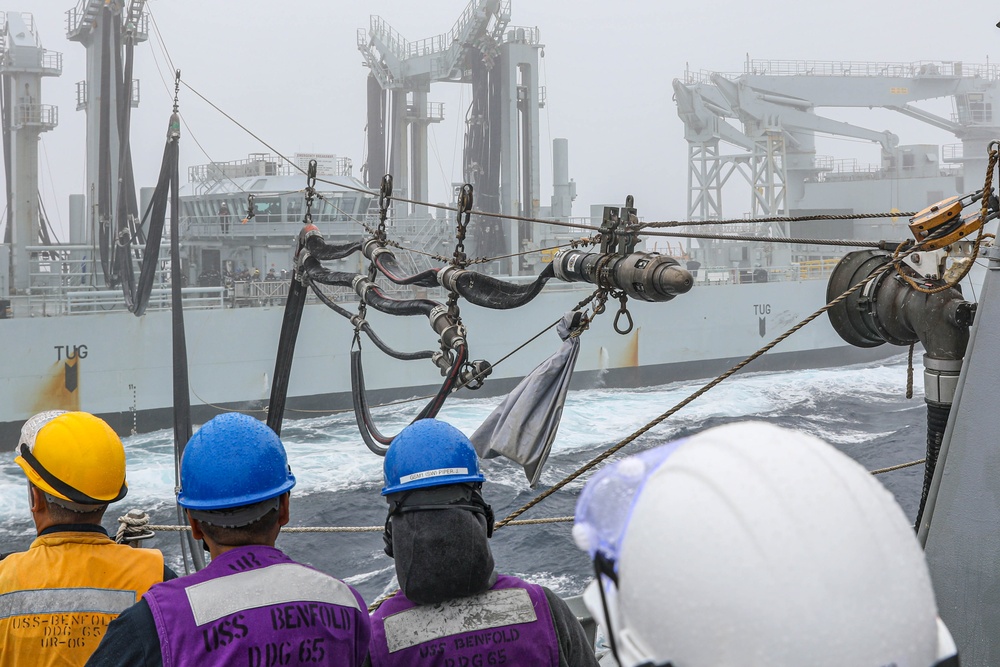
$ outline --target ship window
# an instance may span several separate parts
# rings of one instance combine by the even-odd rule
[[[974,124],[988,124],[992,123],[992,103],[981,93],[971,93],[962,98],[957,98],[960,114],[960,120]],[[962,108],[967,106],[967,110]],[[965,114],[960,113],[965,110]]]
[[[338,220],[348,221],[352,219],[352,215],[355,211],[357,198],[353,197],[344,197],[340,203],[340,211],[338,216]]]
[[[331,222],[338,220],[346,220],[348,217],[345,212],[349,212],[349,208],[345,209],[345,200],[339,197],[333,197],[327,196],[326,200],[320,200],[321,205],[319,209],[318,221]],[[351,200],[347,200],[346,203],[348,207],[352,206]]]
[[[256,220],[263,223],[278,222],[282,221],[280,197],[268,197],[266,198],[257,198],[255,201],[255,208]]]
[[[288,199],[286,203],[286,209],[289,219],[296,221],[303,215],[304,199],[301,197],[294,197]]]

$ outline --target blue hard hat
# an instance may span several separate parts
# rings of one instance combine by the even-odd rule
[[[197,510],[218,510],[254,504],[282,495],[295,485],[295,478],[291,472],[283,445],[273,430],[255,418],[239,413],[227,413],[215,417],[203,425],[189,440],[183,452],[177,501],[181,507]]]
[[[478,456],[469,439],[455,427],[445,422],[434,419],[421,419],[404,428],[391,444],[384,458],[384,486],[381,493],[385,495],[410,490],[451,484],[484,482],[485,478],[480,471]]]

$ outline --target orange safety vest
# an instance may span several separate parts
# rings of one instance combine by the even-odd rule
[[[83,666],[100,643],[109,623],[125,609],[132,605],[154,584],[162,581],[164,565],[161,551],[150,549],[137,549],[117,544],[103,533],[79,532],[57,532],[37,538],[26,552],[11,554],[0,562],[0,667],[27,666]]]

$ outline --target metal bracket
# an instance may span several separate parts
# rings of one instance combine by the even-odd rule
[[[605,207],[602,224],[600,228],[601,244],[601,254],[610,254],[627,255],[634,252],[638,241],[637,233],[634,228],[638,223],[637,210],[634,206],[634,199],[632,195],[627,195],[624,207]]]

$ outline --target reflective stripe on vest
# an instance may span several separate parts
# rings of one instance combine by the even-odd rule
[[[436,604],[415,605],[401,591],[381,604],[371,615],[372,639],[370,646],[370,659],[373,667],[486,667],[494,665],[530,665],[534,667],[556,667],[559,663],[559,642],[545,590],[515,577],[499,575],[491,589],[480,594]]]
[[[348,586],[342,582],[329,576],[294,563],[283,563],[203,582],[186,588],[186,592],[196,625],[201,625],[238,612],[265,606],[294,602],[320,602],[360,609],[356,599]],[[280,587],[274,587],[274,581],[280,581]]]
[[[537,618],[532,601],[527,591],[523,589],[490,590],[478,595],[447,602],[438,605],[418,606],[385,618],[384,622],[387,645],[390,653],[447,636],[468,633],[511,625],[534,622]]]
[[[84,665],[100,642],[108,625],[117,615],[130,606],[163,576],[163,558],[159,550],[138,549],[116,544],[104,533],[60,531],[38,537],[27,551],[12,554],[0,562],[0,667]]]
[[[277,548],[261,545],[250,545],[234,548],[218,556],[205,568],[193,574],[153,587],[144,598],[149,606],[160,642],[161,661],[164,667],[201,667],[207,665],[237,665],[249,667],[290,667],[294,665],[360,665],[366,656],[370,638],[370,624],[366,607],[350,586],[316,570],[296,563]]]
[[[63,588],[16,591],[0,595],[0,620],[14,616],[82,612],[119,614],[137,601],[135,592],[110,589],[88,588]]]

